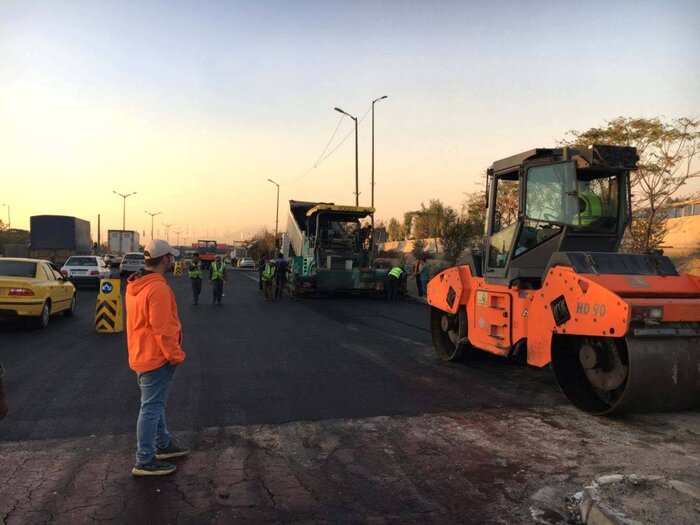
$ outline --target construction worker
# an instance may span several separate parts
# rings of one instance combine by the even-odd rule
[[[263,291],[263,281],[262,277],[266,262],[266,255],[262,254],[260,258],[258,263],[259,283],[259,290]]]
[[[209,278],[209,284],[212,284],[213,288],[213,297],[212,304],[216,304],[221,305],[223,296],[223,287],[226,282],[227,284],[225,264],[222,260],[220,255],[217,255],[215,261],[211,264]]]
[[[430,279],[431,271],[431,266],[428,262],[426,257],[424,254],[422,261],[419,272],[420,274],[421,289],[422,293],[421,297],[423,296],[427,296],[427,285]]]
[[[283,253],[280,252],[277,259],[275,261],[276,268],[275,275],[275,298],[282,298],[284,288],[286,283],[286,279],[288,264],[284,257]]]
[[[423,260],[420,255],[416,260],[413,269],[413,273],[415,277],[416,286],[418,295],[418,297],[423,297],[424,293],[423,288],[421,268]]]
[[[394,265],[389,272],[387,278],[387,300],[394,303],[397,299],[398,293],[401,283],[402,276],[405,271],[398,265]]]
[[[589,225],[603,215],[603,202],[600,196],[589,190],[579,192],[579,209],[580,225]]]
[[[266,260],[264,264],[262,275],[263,293],[265,300],[270,300],[274,298],[274,283],[276,278],[275,276],[277,268],[275,264],[274,260]]]
[[[197,305],[202,286],[202,264],[199,258],[199,254],[195,253],[192,260],[188,265],[188,274],[190,279],[193,296],[193,304]]]

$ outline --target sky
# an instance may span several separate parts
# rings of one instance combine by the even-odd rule
[[[225,242],[243,239],[263,227],[275,230],[276,187],[268,178],[280,184],[279,231],[285,231],[289,199],[354,204],[355,195],[354,121],[333,110],[338,107],[358,118],[359,204],[371,204],[371,101],[386,94],[375,106],[375,201],[377,220],[398,217],[435,197],[459,207],[466,192],[475,191],[484,171],[493,161],[536,147],[552,147],[572,129],[583,131],[619,116],[676,118],[700,116],[700,8],[698,1],[496,1],[484,2],[332,1],[61,1],[1,0],[0,5],[0,205],[0,218],[10,209],[12,228],[28,228],[30,215],[73,215],[90,221],[95,241],[99,214],[103,239],[107,229],[121,229],[124,201],[127,227],[150,239],[152,212],[155,237],[165,237],[167,223],[171,242],[189,243],[205,238]],[[697,178],[685,191],[700,189]],[[133,194],[125,200],[116,193]]]

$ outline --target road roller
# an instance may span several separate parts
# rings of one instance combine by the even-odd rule
[[[679,273],[670,259],[659,252],[628,254],[618,252],[626,228],[631,220],[631,173],[637,168],[638,156],[634,147],[593,145],[586,147],[538,148],[494,162],[487,172],[487,209],[483,252],[468,255],[463,264],[444,270],[428,283],[427,300],[431,308],[431,333],[436,353],[445,361],[465,359],[484,351],[537,367],[550,366],[563,395],[579,409],[597,415],[692,409],[700,407],[700,276]]]

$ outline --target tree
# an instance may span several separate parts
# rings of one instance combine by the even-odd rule
[[[387,228],[387,233],[389,241],[399,241],[403,239],[403,234],[402,236],[403,231],[402,226],[397,219],[392,217],[389,221]]]
[[[263,255],[270,257],[273,257],[277,255],[277,251],[274,232],[270,232],[266,227],[261,229],[246,242],[248,249],[252,256],[259,259]]]
[[[421,209],[404,215],[411,215],[412,223],[412,236],[417,239],[421,239],[434,238],[436,242],[436,251],[437,249],[437,241],[442,238],[447,226],[453,223],[457,220],[457,214],[454,209],[444,204],[438,199],[430,199],[428,206],[421,202]]]
[[[14,228],[10,229],[4,228],[5,229],[0,228],[0,245],[5,244],[28,244],[30,237],[30,232],[27,230],[18,229]]]
[[[458,221],[447,226],[444,231],[442,240],[443,242],[444,257],[445,261],[452,266],[456,265],[457,261],[462,253],[469,243],[472,236],[472,232],[468,222],[459,219]]]
[[[411,251],[412,256],[416,259],[422,259],[425,254],[426,242],[421,239],[415,239],[414,242],[413,247]]]
[[[638,168],[632,175],[632,200],[633,214],[632,223],[627,235],[628,249],[637,252],[644,252],[659,246],[666,232],[665,220],[667,207],[672,201],[674,195],[688,179],[693,161],[700,148],[700,119],[682,118],[666,122],[658,117],[649,119],[643,118],[619,117],[606,123],[604,127],[590,129],[584,132],[570,131],[563,144],[583,147],[593,144],[604,144],[630,146],[636,147],[639,158]]]
[[[445,261],[455,266],[465,249],[479,251],[483,249],[484,233],[484,226],[486,218],[486,197],[484,191],[477,191],[467,195],[462,206],[462,212],[457,221],[447,225],[442,237]]]

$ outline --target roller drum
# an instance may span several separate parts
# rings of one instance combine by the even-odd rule
[[[595,415],[608,415],[632,412],[673,411],[700,407],[700,337],[642,337],[608,338],[561,336],[553,342],[552,367],[559,387],[568,399],[579,408]]]

